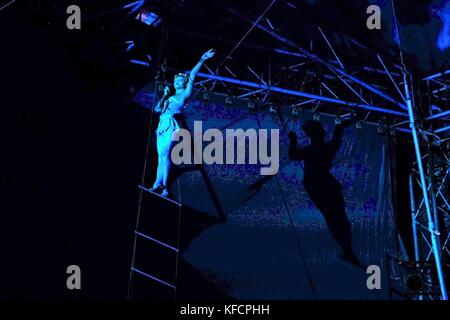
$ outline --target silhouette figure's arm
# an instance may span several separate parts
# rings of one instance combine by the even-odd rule
[[[339,149],[341,145],[344,131],[346,127],[342,126],[339,124],[335,126],[335,127],[331,141],[333,156],[336,154]]]
[[[332,139],[331,140],[331,144],[333,152],[333,155],[335,155],[339,149],[341,145],[344,132],[347,127],[353,124],[360,119],[359,118],[358,116],[355,116],[350,119],[342,121],[341,123],[336,125],[334,130]]]
[[[290,140],[288,152],[289,158],[292,160],[304,160],[304,152],[303,148],[298,148],[297,138],[296,134],[294,132],[290,131],[288,135]]]

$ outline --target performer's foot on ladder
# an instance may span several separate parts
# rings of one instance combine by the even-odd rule
[[[164,189],[164,186],[162,185],[158,185],[160,186],[154,186],[151,188],[149,190],[155,193],[159,193],[160,191]]]
[[[169,193],[167,189],[167,188],[164,187],[164,188],[160,194],[152,190],[155,188],[148,189],[143,186],[139,185],[139,188],[150,193],[168,201],[176,205],[181,207],[182,206],[181,203],[178,202],[170,198],[169,197]]]
[[[169,196],[169,192],[167,188],[165,187],[164,186],[160,195],[166,198],[170,197]]]

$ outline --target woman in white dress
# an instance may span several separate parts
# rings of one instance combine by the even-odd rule
[[[163,97],[158,102],[155,107],[154,111],[160,113],[160,117],[158,127],[156,131],[157,139],[158,164],[156,178],[151,191],[159,193],[166,198],[169,194],[167,183],[169,176],[171,164],[170,154],[173,144],[172,135],[178,131],[181,127],[176,118],[180,115],[192,93],[193,86],[196,75],[201,68],[205,60],[212,58],[215,54],[215,50],[211,49],[204,53],[201,58],[188,75],[184,74],[177,74],[174,78],[175,95],[170,96],[170,89],[166,86]]]

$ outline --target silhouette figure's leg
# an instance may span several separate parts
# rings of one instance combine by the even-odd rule
[[[328,206],[323,210],[325,211],[324,216],[329,229],[333,236],[336,240],[342,249],[344,256],[353,255],[352,240],[351,230],[351,226],[345,211],[345,206],[344,199],[342,193],[335,191],[331,196],[331,200],[332,201],[328,202],[334,206]]]
[[[305,184],[305,188],[311,199],[323,215],[328,228],[333,237],[341,248],[342,249],[344,258],[355,257],[352,246],[351,226],[345,211],[345,204],[342,192],[340,186],[333,183],[319,182],[316,181],[310,184]]]

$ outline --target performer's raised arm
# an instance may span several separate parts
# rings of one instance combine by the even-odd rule
[[[188,82],[184,91],[185,100],[186,99],[188,99],[192,93],[193,85],[197,74],[201,68],[203,64],[204,61],[211,58],[215,55],[215,53],[214,49],[210,49],[210,50],[204,53],[199,61],[194,67],[191,71],[189,75]]]
[[[291,130],[288,134],[289,140],[289,144],[288,155],[291,160],[304,160],[304,153],[303,149],[298,147],[297,139],[297,135],[292,131]]]

